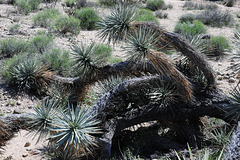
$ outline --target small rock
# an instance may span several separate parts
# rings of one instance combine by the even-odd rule
[[[221,82],[217,81],[216,84],[218,85],[223,84]]]
[[[21,114],[23,112],[19,109],[15,109],[13,112],[13,114]]]
[[[222,75],[222,73],[218,71],[217,74],[218,75]]]
[[[15,104],[20,105],[22,104],[21,101],[16,101],[18,102]]]
[[[27,148],[26,151],[32,151],[32,149]]]
[[[24,147],[28,147],[32,144],[30,142],[26,142],[24,146]]]
[[[219,63],[218,66],[222,66],[222,63]]]
[[[226,76],[223,77],[223,79],[229,79],[230,77],[226,75]]]
[[[30,154],[35,155],[39,154],[39,152],[35,150],[35,151],[30,152],[32,153]]]
[[[240,75],[239,74],[236,78],[236,79],[240,79]]]
[[[217,80],[223,80],[223,77],[218,77]]]
[[[236,64],[232,62],[231,64],[230,62],[230,65],[234,65]]]
[[[28,109],[32,109],[32,106],[28,106]]]
[[[234,58],[233,60],[232,58],[230,62],[235,62]]]
[[[236,80],[232,77],[230,78],[229,79],[229,83],[235,83]]]
[[[27,157],[29,155],[27,154],[23,154],[22,157]]]

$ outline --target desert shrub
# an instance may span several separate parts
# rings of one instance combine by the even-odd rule
[[[234,0],[224,0],[224,5],[228,6],[229,7],[233,7],[236,3],[238,1]]]
[[[79,10],[76,10],[75,14],[74,16],[80,20],[80,25],[82,29],[92,30],[96,28],[96,24],[99,19],[98,15],[97,14],[94,10],[93,8],[87,7],[85,8],[83,8]]]
[[[37,13],[36,17],[35,15],[33,19],[34,25],[44,27],[48,27],[51,22],[52,20],[53,22],[53,19],[60,15],[59,11],[56,9],[47,9],[47,10]]]
[[[101,5],[110,6],[115,6],[113,5],[117,4],[118,1],[116,0],[99,0],[99,4]]]
[[[102,56],[110,57],[112,54],[112,49],[110,45],[100,44],[96,44],[94,47],[94,51],[97,55]]]
[[[16,5],[19,12],[25,14],[27,14],[35,10],[37,10],[41,1],[39,0],[16,0],[15,5]]]
[[[57,75],[59,75],[67,77],[71,76],[71,60],[69,56],[69,52],[65,51],[61,51],[60,49],[54,49],[48,53],[44,54],[43,61],[46,65],[49,65],[50,69],[54,71]]]
[[[109,56],[111,57],[108,58],[108,62],[111,64],[117,63],[122,61],[124,60],[120,57]]]
[[[163,8],[165,5],[164,1],[162,0],[147,0],[146,4],[146,8],[149,9],[153,11]]]
[[[58,16],[58,17],[54,19],[54,22],[51,29],[53,29],[53,30],[62,34],[66,34],[68,32],[76,35],[79,34],[80,30],[80,22],[77,18],[70,16]]]
[[[28,43],[23,40],[19,40],[12,38],[8,38],[10,39],[5,39],[0,41],[0,55],[6,57],[12,57],[14,55],[18,54],[22,52],[26,52],[28,48]]]
[[[180,34],[185,35],[185,34],[194,36],[195,35],[206,33],[206,29],[203,23],[197,20],[194,20],[193,23],[188,22],[178,23],[177,24],[175,27],[175,32]]]
[[[208,9],[211,10],[216,9],[219,7],[217,5],[212,3],[210,4],[196,3],[194,3],[190,1],[186,1],[183,6],[183,7],[188,9],[191,10],[197,9],[198,10]]]
[[[210,42],[207,48],[207,52],[206,54],[210,56],[212,56],[221,57],[225,55],[225,53],[231,49],[230,46],[229,42],[228,41],[225,37],[221,36],[215,36],[210,39]]]
[[[11,34],[15,34],[19,33],[19,31],[20,25],[18,24],[14,24],[16,25],[12,25],[9,29],[9,33]]]
[[[74,7],[78,9],[83,8],[81,7],[86,7],[87,5],[87,1],[85,0],[66,0],[65,3],[67,7],[72,7],[70,8]]]
[[[137,12],[135,19],[135,21],[148,21],[155,22],[156,24],[160,24],[159,23],[156,16],[154,14],[151,10],[145,9],[139,9]]]
[[[167,13],[163,13],[161,10],[157,10],[156,12],[155,10],[155,16],[158,18],[162,19],[162,18],[166,19],[168,16],[168,14]]]
[[[196,16],[194,14],[188,13],[189,14],[185,14],[180,17],[179,20],[181,23],[184,22],[193,22],[195,20]]]
[[[31,48],[31,52],[36,52],[42,54],[46,52],[52,48],[53,44],[53,37],[51,36],[41,35],[37,35],[31,39],[30,42]]]
[[[196,19],[202,21],[205,25],[209,25],[213,27],[232,26],[231,25],[233,24],[234,20],[233,16],[227,11],[223,12],[219,10],[205,10],[205,11],[197,15],[196,14]]]

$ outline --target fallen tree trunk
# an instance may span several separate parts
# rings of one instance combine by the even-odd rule
[[[185,104],[187,103],[176,101],[178,102],[167,106],[163,106],[160,104],[148,104],[133,108],[129,108],[130,101],[128,97],[132,97],[133,93],[142,89],[153,87],[156,87],[160,79],[158,76],[138,78],[123,83],[119,85],[112,90],[101,98],[93,108],[93,111],[97,114],[99,119],[103,121],[104,133],[102,137],[101,137],[104,142],[104,146],[102,152],[104,158],[111,156],[111,151],[112,139],[116,136],[120,135],[122,130],[132,126],[146,122],[154,121],[163,122],[163,123],[167,121],[172,123],[187,122],[185,121],[193,122],[200,118],[200,117],[207,116],[218,118],[230,123],[234,123],[230,117],[226,117],[226,113],[230,110],[229,109],[228,105],[234,103],[230,98],[222,93],[222,91],[217,89],[210,92],[201,92],[201,90],[195,90],[195,100],[191,103]],[[194,137],[189,137],[189,139],[194,139]]]

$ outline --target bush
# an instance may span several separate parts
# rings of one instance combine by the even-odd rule
[[[53,37],[44,35],[36,35],[36,36],[32,38],[30,42],[31,48],[31,53],[36,52],[42,54],[46,52],[50,49],[52,48],[53,42]]]
[[[19,31],[20,25],[18,24],[16,24],[14,25],[9,28],[9,33],[11,34],[15,34],[19,33]]]
[[[108,58],[108,62],[111,64],[117,63],[123,61],[121,57],[114,57],[112,56]]]
[[[149,9],[153,11],[163,8],[165,5],[164,1],[162,0],[147,0],[146,4],[146,8]]]
[[[180,34],[183,35],[189,35],[193,36],[195,35],[202,34],[206,33],[206,29],[203,23],[197,20],[194,20],[193,23],[188,22],[184,23],[186,22],[182,23],[177,23],[177,25],[175,27],[175,32]]]
[[[196,17],[196,19],[202,21],[205,25],[209,25],[213,27],[232,26],[231,25],[233,24],[234,20],[233,16],[227,11],[225,12],[223,12],[219,10],[206,10],[200,14],[199,13]]]
[[[117,0],[99,0],[99,4],[102,5],[109,6],[113,6],[117,4]]]
[[[8,58],[20,53],[25,52],[27,51],[28,47],[28,46],[27,42],[23,41],[24,40],[19,40],[12,38],[8,39],[5,39],[1,41],[0,42],[0,55],[5,57],[9,57]]]
[[[64,76],[67,77],[71,76],[71,61],[69,56],[69,52],[65,51],[61,51],[60,49],[53,49],[50,53],[46,53],[44,56],[43,61],[46,65],[50,65],[50,68],[58,75]]]
[[[136,21],[148,21],[155,22],[156,24],[160,24],[159,23],[156,16],[154,16],[154,14],[151,10],[145,9],[139,9],[136,15],[135,20]]]
[[[236,0],[225,0],[224,2],[224,6],[225,5],[229,7],[233,7],[236,3]]]
[[[81,7],[86,7],[87,5],[87,4],[86,0],[66,0],[65,2],[67,7],[72,7],[70,8],[74,7],[78,9],[83,8]]]
[[[99,56],[110,57],[112,54],[112,49],[110,45],[100,44],[95,44],[94,49],[95,54]]]
[[[209,4],[195,3],[188,1],[186,1],[183,6],[183,7],[188,9],[191,10],[198,9],[199,10],[208,9],[211,10],[216,9],[219,7],[215,4],[211,4],[213,3]]]
[[[165,20],[168,16],[168,14],[166,13],[164,13],[160,10],[159,10],[155,12],[155,16],[158,18],[163,19],[164,18]]]
[[[185,22],[191,22],[191,23],[195,20],[196,16],[193,14],[190,13],[182,15],[179,19],[180,23]]]
[[[40,12],[35,16],[34,15],[33,22],[34,20],[34,25],[44,27],[46,27],[46,29],[53,20],[55,18],[60,15],[60,12],[56,9],[47,9],[47,10]]]
[[[37,10],[41,1],[39,0],[16,0],[15,5],[16,5],[19,12],[27,15],[29,13],[35,10]]]
[[[230,46],[228,41],[225,37],[221,36],[215,36],[210,39],[210,42],[207,48],[207,52],[206,54],[210,56],[212,56],[221,57],[225,55],[225,51],[226,52],[230,50]]]
[[[66,34],[68,32],[76,35],[80,33],[80,22],[77,18],[70,16],[58,16],[55,20],[52,27],[53,30],[62,34]]]
[[[79,10],[76,10],[75,14],[74,16],[80,20],[80,25],[82,29],[92,30],[96,28],[96,24],[99,19],[98,15],[97,14],[94,10],[93,8],[87,7],[85,8],[83,8]]]

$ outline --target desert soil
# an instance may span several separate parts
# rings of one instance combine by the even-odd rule
[[[30,39],[38,31],[47,29],[33,27],[32,17],[37,13],[31,13],[27,16],[21,15],[16,12],[16,8],[12,5],[0,4],[0,39],[12,37],[24,39]],[[20,130],[3,148],[0,159],[25,160],[34,160],[47,159],[47,157],[42,155],[47,144],[46,140],[36,144],[36,139],[32,139],[32,137],[27,136],[27,130]],[[8,87],[0,77],[0,115],[7,114],[29,112],[31,112],[33,107],[38,103],[38,99],[33,96],[22,96],[14,94],[14,89],[8,89]],[[235,51],[234,49],[231,53],[220,60],[208,59],[216,74],[218,87],[223,90],[226,94],[230,93],[232,88],[238,83],[238,71],[231,69],[227,69],[237,63],[232,58]],[[186,13],[191,13],[202,12],[197,10],[184,10],[182,7],[185,1],[177,0],[164,0],[166,4],[171,4],[174,8],[164,11],[164,13],[168,13],[168,19],[159,19],[160,25],[169,31],[173,31],[179,17]],[[81,31],[79,35],[72,38],[60,36],[56,37],[55,40],[57,47],[67,50],[69,50],[73,42],[78,43],[82,41],[87,43],[92,41],[101,42],[101,40],[96,36],[98,31]],[[234,27],[230,27],[217,28],[207,27],[208,31],[208,34],[216,36],[217,35],[225,36],[226,38],[231,39],[235,31]],[[220,4],[219,7],[223,10],[227,10],[234,15],[236,24],[240,25],[240,19],[237,19],[236,14],[240,12],[240,1],[235,7],[226,7]],[[9,34],[9,27],[15,24],[20,24],[20,33],[15,35]],[[114,47],[113,55],[121,57],[123,56],[121,49],[121,46]],[[104,15],[108,13],[108,9],[102,9],[98,7],[97,9],[100,13],[100,15]],[[56,4],[56,6],[63,14],[64,12],[61,3],[65,1]],[[191,0],[203,3],[208,3],[208,2],[201,0]],[[45,4],[41,4],[41,10],[46,8]],[[31,144],[27,147],[23,147],[29,142]],[[234,79],[230,84],[229,79]],[[1,69],[4,65],[0,63]]]

